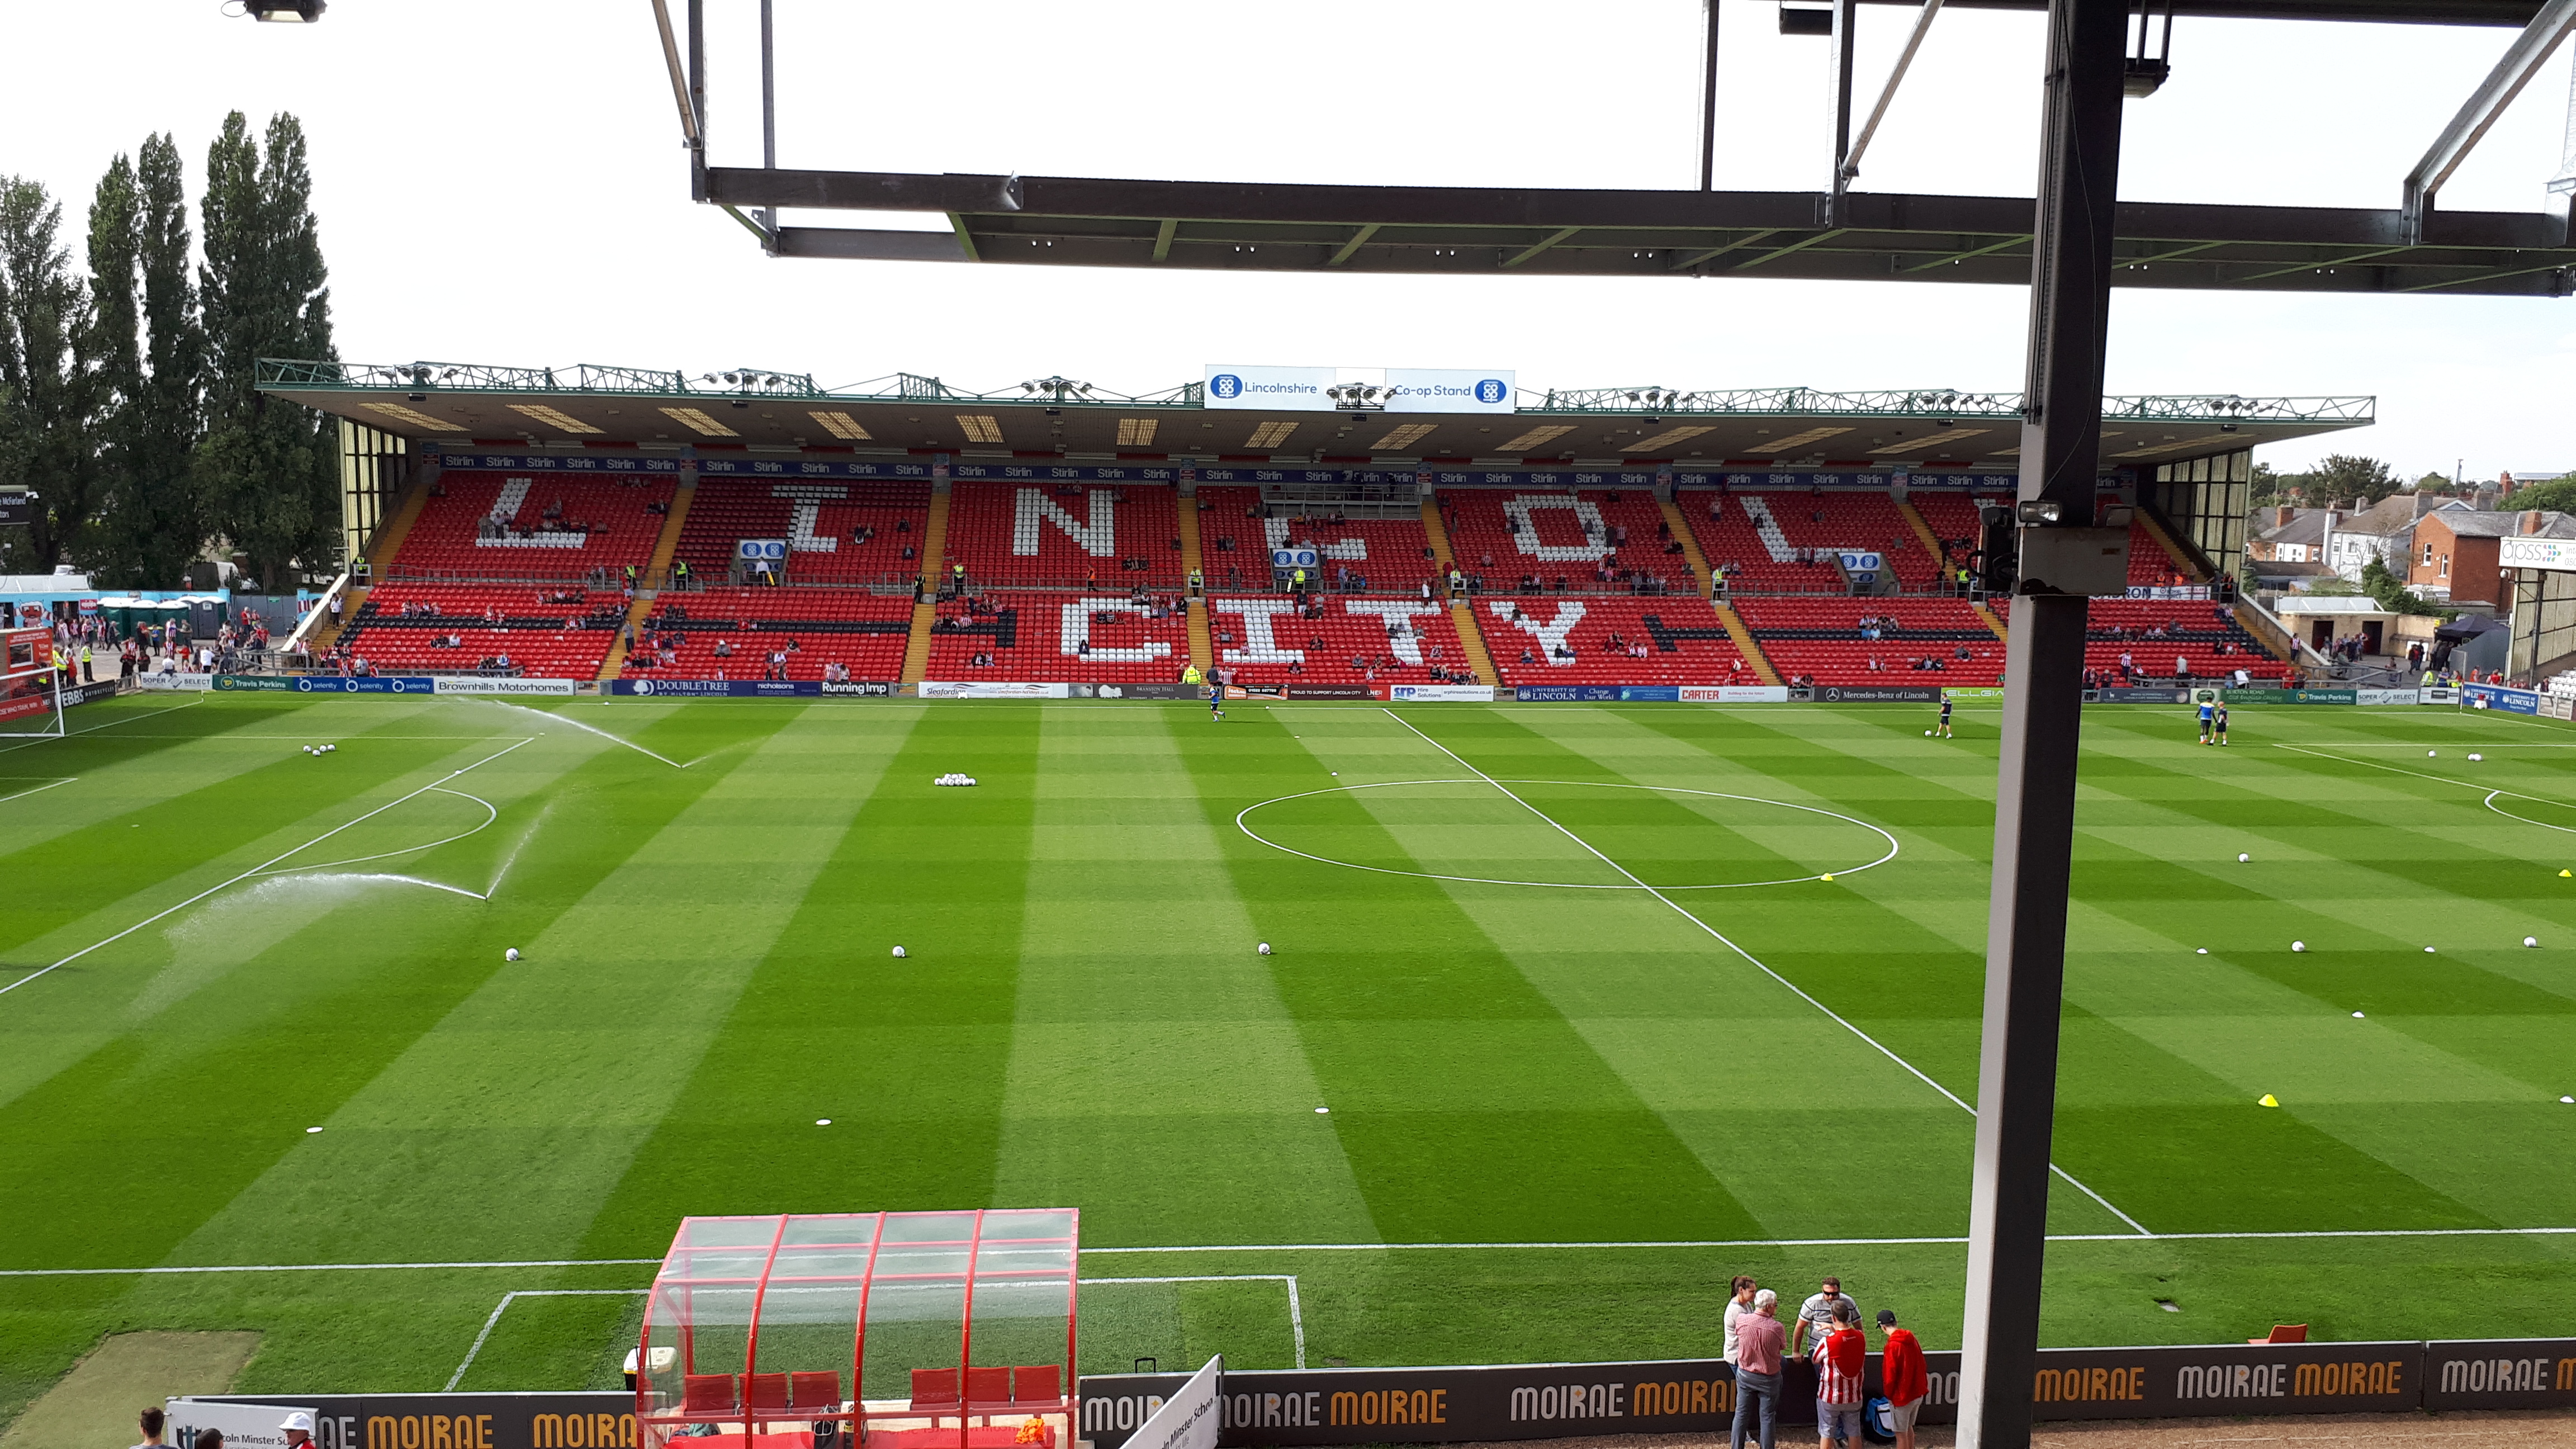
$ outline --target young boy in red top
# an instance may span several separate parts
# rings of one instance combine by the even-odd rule
[[[1924,1355],[1914,1334],[1899,1327],[1896,1313],[1883,1309],[1875,1317],[1884,1338],[1882,1361],[1882,1391],[1889,1404],[1888,1423],[1895,1435],[1896,1449],[1915,1449],[1915,1419],[1929,1387]]]

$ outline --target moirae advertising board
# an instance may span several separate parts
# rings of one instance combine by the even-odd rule
[[[492,1449],[622,1449],[637,1444],[636,1397],[630,1392],[562,1392],[554,1393],[460,1393],[231,1396],[169,1399],[166,1411],[173,1426],[192,1424],[195,1406],[208,1406],[231,1420],[241,1405],[310,1410],[315,1418],[314,1443],[321,1449]],[[227,1444],[237,1442],[229,1425],[224,1426]]]
[[[2431,1409],[2472,1408],[2576,1408],[2576,1338],[2524,1340],[2438,1341],[2426,1345],[2424,1408]]]
[[[1223,1381],[1223,1447],[1533,1439],[1617,1433],[1724,1432],[1735,1404],[1731,1368],[1720,1360],[1407,1369],[1330,1369],[1228,1373]],[[2031,1389],[2036,1414],[2043,1419],[2180,1417],[2336,1413],[2414,1408],[2425,1401],[2425,1343],[2395,1343],[2043,1349]],[[1160,1399],[1180,1387],[1181,1375],[1109,1375],[1082,1379],[1079,1437],[1096,1449],[1119,1449]],[[1929,1389],[1920,1417],[1925,1424],[1956,1421],[1960,1354],[1948,1350],[1925,1355]],[[1813,1424],[1814,1372],[1793,1360],[1784,1376],[1779,1416],[1783,1429]],[[2500,1362],[2515,1345],[2455,1345]],[[2547,1349],[2523,1344],[2520,1359],[2537,1364]],[[1867,1389],[1876,1395],[1878,1358],[1872,1354]],[[2537,1381],[2541,1370],[2525,1367],[2517,1381]]]

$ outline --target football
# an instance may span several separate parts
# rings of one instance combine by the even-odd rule
[[[906,958],[907,954],[906,949],[902,945],[897,945],[892,948],[892,957],[899,959]]]
[[[1262,956],[1268,956],[1272,954],[1272,947],[1268,942],[1263,942],[1258,945],[1258,954]]]
[[[505,962],[516,962],[521,959],[519,950],[515,948],[506,948],[505,953]]]

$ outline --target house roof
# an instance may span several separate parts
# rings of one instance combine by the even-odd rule
[[[2302,510],[2289,521],[2259,535],[2257,541],[2278,545],[2315,545],[2322,541],[2326,509]]]
[[[2539,528],[2527,534],[2524,527],[2525,512],[2517,510],[2444,512],[2440,521],[2458,537],[2507,537],[2530,536],[2557,538],[2576,537],[2576,516],[2553,510],[2542,512]]]
[[[2431,513],[2452,511],[2475,512],[2464,500],[2399,492],[2338,523],[2332,532],[2379,536],[2387,536],[2411,532],[2415,523]]]

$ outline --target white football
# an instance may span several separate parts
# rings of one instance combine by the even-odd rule
[[[964,783],[969,786],[974,786],[979,783],[973,776],[965,777]]]
[[[2480,753],[2473,752],[2468,755],[2468,759],[2473,762],[2481,762],[2483,757]]]
[[[2536,948],[2538,943],[2535,937],[2526,936],[2523,943],[2526,948]]]
[[[520,951],[516,948],[506,948],[505,953],[505,962],[516,962],[520,960]]]
[[[2197,948],[2196,954],[2200,954],[2204,955],[2209,954],[2207,948]]]
[[[2425,954],[2434,954],[2437,949],[2433,946],[2428,945],[2424,948]]]
[[[906,948],[900,945],[897,945],[892,948],[892,957],[899,959],[906,958],[907,954]]]
[[[2364,1019],[2364,1012],[2356,1011],[2351,1014],[2354,1019]]]
[[[1272,954],[1272,948],[1270,944],[1266,942],[1261,942],[1258,947],[1258,954],[1264,956],[1268,956]]]
[[[2428,749],[2427,753],[2428,757],[2437,757],[2437,751]]]
[[[1925,737],[1929,737],[1932,735],[1933,731],[1927,729],[1923,732]]]
[[[2303,941],[2294,941],[2292,947],[2293,952],[2304,952],[2306,948]]]
[[[2244,853],[2240,853],[2238,857],[2239,863],[2250,863],[2250,854]]]

